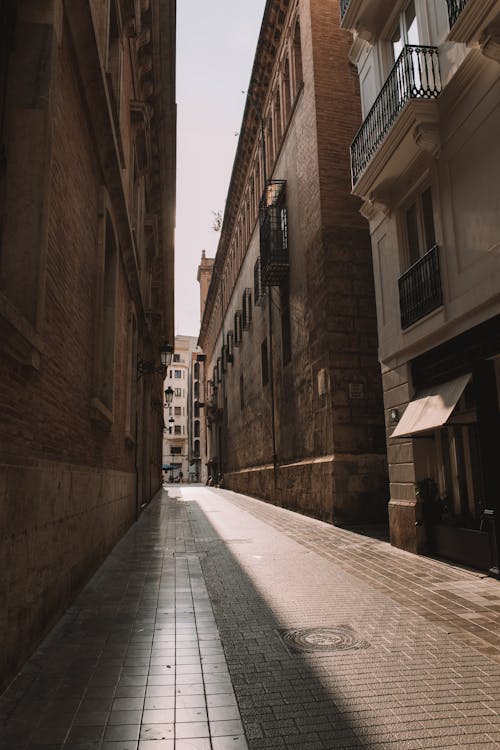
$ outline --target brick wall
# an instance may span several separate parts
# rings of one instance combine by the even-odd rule
[[[93,131],[92,114],[87,107],[69,30],[65,20],[58,32],[51,73],[50,105],[45,115],[50,122],[48,192],[36,199],[48,202],[47,221],[37,231],[46,234],[46,256],[43,260],[44,282],[38,333],[41,341],[40,368],[28,368],[17,357],[1,352],[0,363],[0,565],[3,572],[0,589],[0,689],[5,684],[135,518],[139,503],[148,501],[161,484],[161,406],[157,416],[151,402],[157,392],[161,399],[161,377],[138,383],[138,400],[141,410],[137,442],[126,437],[127,385],[130,369],[129,329],[132,309],[138,309],[129,283],[133,269],[123,261],[131,246],[120,247],[116,291],[114,390],[112,422],[105,429],[94,420],[91,401],[96,391],[94,369],[98,331],[97,303],[100,268],[99,228],[102,224],[102,190],[106,180]],[[133,98],[131,68],[124,67],[123,107]],[[129,192],[125,189],[124,202],[110,205],[114,220],[129,221],[123,214]],[[154,359],[155,354],[140,324],[138,349]],[[136,459],[141,468],[139,496],[136,491]],[[8,175],[8,190],[16,190],[15,175]],[[12,109],[13,127],[23,112]],[[0,345],[5,331],[0,309]],[[134,361],[133,384],[137,386]]]

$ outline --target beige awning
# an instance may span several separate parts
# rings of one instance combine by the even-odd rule
[[[414,399],[408,405],[401,419],[391,437],[408,436],[442,427],[447,421],[471,378],[471,374],[466,374],[453,380],[416,393]]]

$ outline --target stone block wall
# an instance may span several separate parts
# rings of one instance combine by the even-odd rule
[[[135,517],[135,474],[45,461],[33,462],[28,465],[0,464],[0,565],[3,572],[0,598],[2,613],[0,620],[0,666],[1,686],[30,654],[33,648],[133,521]]]

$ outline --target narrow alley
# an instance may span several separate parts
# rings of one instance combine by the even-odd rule
[[[500,748],[500,589],[497,582],[479,573],[396,549],[385,541],[332,526],[230,491],[198,486],[170,485],[158,496],[120,542],[0,700],[1,750],[228,750],[347,748]]]

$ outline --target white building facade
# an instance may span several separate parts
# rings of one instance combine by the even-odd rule
[[[164,406],[163,472],[166,481],[181,481],[186,482],[192,479],[192,459],[191,450],[193,435],[191,410],[192,400],[191,389],[193,356],[197,348],[197,337],[178,335],[175,339],[175,348],[171,364],[168,368],[164,384],[165,390],[171,388],[173,392],[172,401]]]
[[[380,361],[382,366],[391,493],[389,507],[392,543],[415,552],[430,552],[499,574],[500,506],[496,475],[500,451],[500,160],[500,1],[490,0],[340,0],[341,24],[354,35],[349,57],[358,69],[364,121],[351,146],[352,192],[364,200],[362,212],[370,223],[376,292]]]

